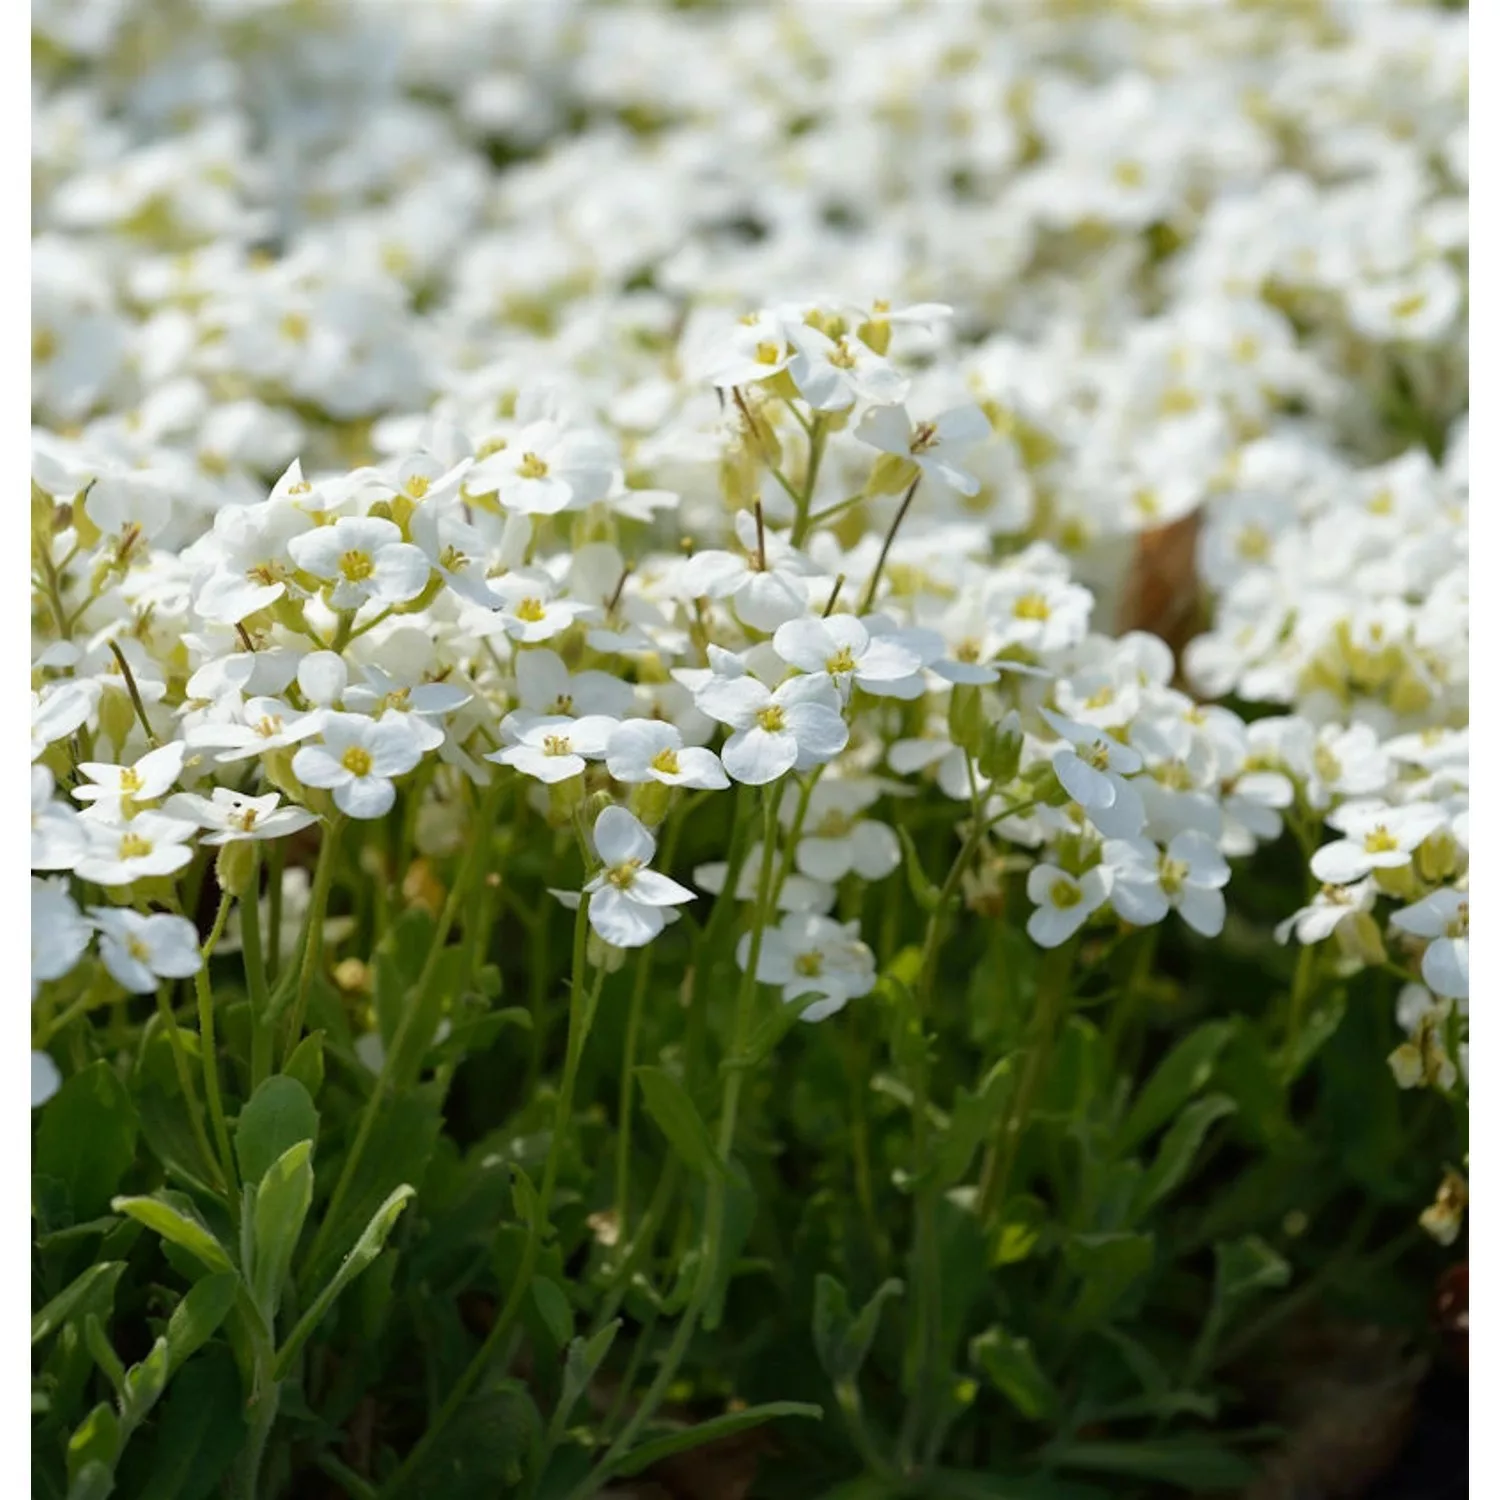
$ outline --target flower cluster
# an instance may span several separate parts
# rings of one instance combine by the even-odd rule
[[[1040,948],[1171,920],[1212,941],[1225,930],[1233,864],[1288,836],[1305,845],[1310,893],[1281,930],[1342,969],[1400,971],[1398,1083],[1464,1090],[1468,987],[1466,38],[1460,16],[1396,6],[1134,7],[1106,32],[1019,0],[991,27],[974,6],[730,7],[722,14],[554,7],[312,5],[328,31],[311,49],[277,7],[219,3],[168,35],[140,4],[37,6],[32,485],[32,978],[40,1035],[70,1003],[104,1003],[89,956],[127,993],[197,973],[202,951],[185,897],[212,861],[232,894],[267,843],[400,817],[427,858],[459,848],[479,789],[510,788],[572,842],[583,875],[564,892],[610,949],[646,946],[719,894],[738,911],[737,964],[816,1022],[874,991],[877,964],[850,904],[867,885],[901,879],[903,807],[937,804],[971,845],[975,871],[1024,870],[1024,929]],[[1205,626],[1181,655],[1127,615],[1137,540],[1193,525],[1193,564],[1175,584]],[[739,800],[745,837],[682,885],[657,846],[710,797]],[[70,86],[73,58],[93,59],[98,88]],[[38,1060],[34,1103],[57,1085]]]

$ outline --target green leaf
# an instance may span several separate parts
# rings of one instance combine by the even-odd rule
[[[622,1323],[621,1319],[616,1318],[601,1328],[590,1339],[576,1338],[569,1344],[564,1367],[560,1397],[552,1419],[550,1430],[555,1436],[563,1431],[575,1405],[586,1391],[606,1358]]]
[[[101,1465],[111,1472],[117,1462],[121,1447],[121,1436],[118,1418],[109,1403],[99,1403],[71,1435],[68,1444],[68,1471],[71,1481],[77,1481],[90,1466]],[[74,1490],[70,1483],[70,1496]]]
[[[127,1091],[108,1063],[100,1059],[68,1078],[41,1113],[32,1156],[32,1172],[59,1180],[65,1187],[74,1223],[101,1216],[134,1159],[138,1125],[135,1108]]]
[[[233,1306],[239,1286],[239,1278],[232,1271],[203,1276],[183,1297],[169,1319],[166,1335],[171,1370],[175,1373],[213,1336]]]
[[[38,1312],[33,1314],[31,1322],[31,1342],[33,1346],[69,1321],[91,1312],[106,1314],[112,1306],[115,1288],[126,1267],[125,1261],[99,1263],[88,1268]]]
[[[825,997],[815,993],[808,993],[778,1005],[759,1022],[753,1031],[744,1052],[724,1058],[720,1065],[720,1072],[754,1068],[764,1061],[810,1006]]]
[[[929,913],[936,910],[941,892],[925,873],[913,840],[906,828],[897,823],[896,828],[901,841],[905,857],[904,863],[910,892],[922,911]]]
[[[666,1137],[676,1154],[690,1170],[705,1178],[724,1172],[706,1127],[685,1088],[673,1075],[658,1067],[639,1067],[636,1071],[646,1109]]]
[[[186,1195],[163,1189],[152,1197],[115,1198],[112,1205],[115,1210],[137,1220],[169,1242],[187,1251],[211,1271],[218,1272],[234,1270],[228,1253],[212,1234]]]
[[[1211,1127],[1219,1120],[1234,1113],[1237,1107],[1233,1100],[1222,1094],[1211,1094],[1187,1106],[1165,1133],[1156,1156],[1141,1182],[1136,1197],[1137,1212],[1143,1214],[1178,1186],[1186,1178]]]
[[[1072,1311],[1076,1323],[1086,1326],[1099,1321],[1109,1314],[1149,1271],[1154,1259],[1154,1235],[1133,1233],[1074,1234],[1063,1243],[1064,1260],[1082,1283]]]
[[[1067,1123],[1082,1118],[1100,1092],[1105,1063],[1102,1037],[1095,1025],[1081,1017],[1068,1017],[1059,1035],[1043,1087],[1032,1112],[1038,1118]]]
[[[241,1111],[235,1133],[234,1145],[242,1177],[247,1184],[258,1184],[270,1168],[291,1148],[300,1142],[314,1142],[317,1136],[319,1116],[308,1089],[295,1078],[282,1074],[265,1079]]]
[[[1216,1316],[1221,1317],[1229,1307],[1244,1300],[1257,1291],[1284,1287],[1290,1279],[1291,1269],[1287,1261],[1258,1236],[1250,1235],[1236,1240],[1218,1243],[1214,1246],[1215,1262],[1214,1302]]]
[[[283,1073],[301,1084],[311,1098],[315,1099],[321,1088],[325,1074],[323,1044],[324,1032],[319,1030],[310,1033],[301,1040],[284,1065]]]
[[[996,1267],[1019,1262],[1027,1258],[1038,1243],[1048,1218],[1047,1206],[1033,1195],[1018,1195],[1005,1202],[991,1257],[991,1264]]]
[[[298,1350],[326,1315],[341,1292],[379,1255],[402,1212],[416,1192],[408,1184],[395,1190],[378,1210],[345,1257],[333,1277],[300,1320],[276,1356],[276,1375],[281,1378]]]
[[[554,1342],[560,1349],[567,1346],[573,1335],[574,1320],[573,1312],[565,1292],[556,1282],[545,1276],[537,1276],[532,1282],[531,1288],[533,1299]]]
[[[207,1500],[245,1443],[243,1400],[237,1368],[228,1350],[218,1345],[192,1360],[168,1392],[151,1442],[139,1437],[132,1447],[128,1466],[122,1466],[123,1490],[144,1500]]]
[[[496,1500],[501,1494],[512,1494],[534,1469],[541,1452],[542,1426],[536,1406],[525,1386],[516,1379],[499,1380],[469,1399],[459,1410],[444,1442],[432,1452],[401,1494],[415,1500]]]
[[[998,1327],[991,1327],[970,1342],[970,1360],[980,1368],[994,1386],[1024,1418],[1034,1421],[1047,1419],[1057,1411],[1058,1403],[1057,1391],[1039,1364],[1028,1340],[1013,1335]]]
[[[170,1357],[166,1338],[158,1338],[147,1356],[125,1373],[120,1403],[120,1411],[125,1437],[142,1422],[165,1391],[170,1374]]]
[[[1045,1460],[1058,1467],[1090,1470],[1121,1475],[1137,1480],[1155,1481],[1194,1491],[1235,1489],[1254,1480],[1258,1467],[1232,1450],[1203,1438],[1183,1438],[1132,1443],[1074,1443],[1055,1445],[1045,1450]]]
[[[67,1491],[67,1500],[102,1500],[114,1493],[115,1483],[112,1468],[100,1460],[91,1460],[82,1464],[73,1475]]]
[[[388,1099],[379,1110],[361,1161],[352,1176],[344,1205],[326,1231],[327,1245],[316,1262],[298,1270],[310,1286],[326,1280],[335,1270],[339,1247],[355,1238],[396,1188],[404,1185],[420,1190],[442,1130],[443,1088],[431,1082]],[[319,1169],[326,1172],[330,1163],[324,1158]]]
[[[808,1403],[782,1401],[764,1404],[708,1420],[648,1441],[634,1449],[612,1468],[613,1473],[627,1477],[641,1472],[655,1463],[673,1454],[689,1450],[782,1417],[802,1417],[817,1420],[822,1418],[822,1408]]]
[[[875,1334],[884,1301],[902,1294],[904,1287],[899,1279],[889,1278],[876,1291],[857,1316],[851,1315],[847,1294],[842,1284],[829,1274],[819,1273],[815,1282],[813,1325],[814,1344],[824,1371],[835,1386],[855,1379],[864,1363]]]
[[[1236,1022],[1220,1020],[1205,1023],[1178,1042],[1157,1067],[1136,1098],[1119,1129],[1113,1135],[1112,1140],[1117,1156],[1126,1156],[1151,1134],[1175,1115],[1186,1102],[1205,1087],[1213,1075],[1215,1060],[1237,1030]]]
[[[948,1127],[938,1147],[937,1164],[937,1184],[941,1190],[960,1183],[967,1174],[976,1151],[993,1130],[1010,1103],[1016,1080],[1013,1058],[1004,1058],[991,1069],[975,1093],[958,1088]]]
[[[106,1377],[117,1394],[122,1393],[125,1383],[125,1369],[112,1345],[98,1316],[90,1312],[82,1321],[85,1344],[94,1360]]]
[[[313,1142],[303,1138],[287,1150],[263,1175],[256,1191],[253,1228],[254,1258],[251,1291],[268,1327],[273,1326],[291,1264],[313,1198],[314,1176],[310,1160]]]

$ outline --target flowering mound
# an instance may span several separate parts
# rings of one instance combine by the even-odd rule
[[[1308,1300],[1412,1327],[1463,1226],[1467,1140],[1467,33],[1460,13],[1397,3],[682,5],[37,0],[33,105],[32,796],[33,1412],[37,1493],[62,1497],[352,1494],[581,1500],[752,1428],[703,1493],[864,1500],[1209,1493],[1252,1478],[1265,1436],[1241,1369]]]

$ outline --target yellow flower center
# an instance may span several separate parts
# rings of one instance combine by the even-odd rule
[[[289,312],[282,317],[278,325],[280,332],[287,338],[296,343],[303,343],[307,340],[310,330],[308,321],[304,315],[294,312]]]
[[[533,452],[528,451],[523,454],[522,459],[516,470],[518,477],[529,480],[539,480],[546,477],[549,471],[546,462]]]
[[[135,832],[127,832],[120,838],[118,851],[120,860],[143,858],[152,853],[153,843]]]
[[[842,369],[852,369],[855,364],[855,357],[848,348],[846,341],[840,340],[828,357],[828,362],[835,367]]]
[[[764,341],[757,344],[755,351],[755,358],[758,363],[769,366],[775,365],[781,362],[782,356],[781,347],[774,343]]]
[[[649,762],[650,768],[664,775],[677,775],[680,771],[678,755],[675,749],[669,747],[661,750]]]
[[[356,777],[364,777],[370,773],[373,763],[372,757],[366,749],[358,746],[351,746],[344,751],[341,760],[341,765]]]
[[[546,756],[553,757],[567,756],[573,754],[570,737],[566,735],[556,734],[549,734],[544,737],[543,744],[543,751]]]
[[[1115,699],[1115,693],[1112,686],[1106,685],[1098,690],[1085,700],[1085,706],[1090,709],[1099,709],[1112,705]]]
[[[259,809],[252,805],[248,805],[231,814],[229,821],[245,833],[252,831],[259,814]]]
[[[549,715],[573,717],[574,709],[574,698],[569,694],[564,693],[558,696],[548,710]]]
[[[267,715],[260,718],[253,727],[255,733],[264,738],[270,738],[282,732],[283,722],[280,716]]]
[[[1164,892],[1170,896],[1180,893],[1188,874],[1188,867],[1185,862],[1163,855],[1159,865],[1159,881]]]
[[[856,669],[857,664],[850,648],[846,645],[842,647],[831,657],[825,662],[826,670],[831,674],[836,674],[852,672]]]
[[[621,890],[628,889],[634,882],[642,862],[637,859],[630,859],[609,868],[606,877],[609,883]]]
[[[361,550],[356,549],[344,553],[340,558],[339,567],[344,578],[352,584],[364,581],[371,577],[374,571],[374,562],[369,554]]]
[[[1080,904],[1083,898],[1080,890],[1071,880],[1058,880],[1051,888],[1049,899],[1054,907],[1065,910]]]
[[[311,483],[304,479],[292,485],[288,489],[287,493],[290,495],[299,495],[311,493],[312,489]]]
[[[35,330],[32,335],[31,352],[34,364],[46,364],[55,356],[58,346],[56,335],[48,328],[43,327]]]
[[[123,770],[120,774],[120,789],[122,793],[136,793],[142,790],[143,782],[138,772],[132,768]]]
[[[757,722],[762,729],[770,733],[782,732],[785,727],[785,711],[781,706],[774,704],[769,704],[758,712],[756,716]]]
[[[1454,919],[1447,924],[1445,930],[1445,935],[1451,939],[1466,938],[1469,932],[1469,906],[1467,902],[1461,902],[1458,907]]]
[[[130,956],[143,963],[149,964],[150,956],[150,951],[146,944],[139,938],[133,935],[126,939],[125,947]]]
[[[1270,535],[1260,526],[1252,524],[1243,528],[1238,537],[1237,550],[1242,559],[1252,562],[1262,562],[1268,557],[1271,547]]]
[[[1131,189],[1144,185],[1146,175],[1143,166],[1138,162],[1126,159],[1116,163],[1111,174],[1118,185]]]
[[[1428,299],[1425,293],[1418,292],[1408,295],[1397,300],[1391,307],[1391,314],[1400,321],[1416,316],[1427,306]]]
[[[1371,854],[1395,852],[1400,848],[1399,840],[1383,825],[1379,825],[1365,836],[1364,849]]]
[[[419,474],[409,478],[404,491],[410,499],[419,500],[425,496],[430,487],[429,477]]]
[[[469,557],[452,544],[448,544],[441,552],[439,558],[439,568],[449,572],[456,572],[468,565]]]
[[[954,653],[956,659],[962,663],[975,664],[980,660],[982,653],[982,646],[980,641],[972,637],[965,639],[958,643]]]
[[[541,622],[545,617],[545,608],[541,601],[533,597],[528,597],[523,599],[517,607],[515,613],[517,618],[525,622],[532,623]]]
[[[824,965],[822,952],[814,950],[799,954],[793,961],[793,967],[796,973],[804,977],[815,978],[822,975]]]
[[[916,427],[909,445],[909,451],[913,454],[922,453],[934,446],[937,441],[937,435],[936,424],[931,422],[922,422]]]
[[[1050,619],[1050,607],[1045,597],[1038,593],[1027,593],[1016,601],[1013,611],[1014,618],[1041,622]]]

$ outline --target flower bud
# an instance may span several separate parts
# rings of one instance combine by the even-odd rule
[[[921,472],[912,458],[905,455],[882,453],[876,460],[864,489],[865,495],[872,497],[902,493]]]
[[[215,876],[220,889],[238,898],[243,898],[250,892],[250,899],[256,899],[257,849],[251,840],[235,840],[221,845],[215,863]]]
[[[1368,967],[1377,967],[1385,962],[1386,952],[1379,925],[1370,912],[1358,912],[1339,924],[1335,934],[1339,948],[1348,957]]]
[[[951,691],[948,714],[948,726],[951,739],[971,756],[977,756],[982,749],[985,731],[983,703],[979,687],[972,684],[956,684]]]
[[[1019,769],[1024,740],[1020,719],[1015,710],[1010,710],[1000,721],[986,726],[978,758],[980,773],[993,782],[1004,784],[1014,778]]]
[[[101,696],[98,712],[100,730],[118,752],[127,739],[136,720],[133,706],[122,684],[122,691],[107,691]]]
[[[566,826],[583,803],[585,794],[583,777],[575,776],[562,781],[549,784],[546,788],[546,820],[554,829]]]
[[[628,804],[631,812],[648,828],[658,827],[664,820],[671,805],[673,788],[663,783],[651,780],[638,783],[632,790]]]
[[[891,323],[883,319],[875,319],[860,324],[856,331],[857,337],[876,354],[883,356],[888,353],[892,335]]]

